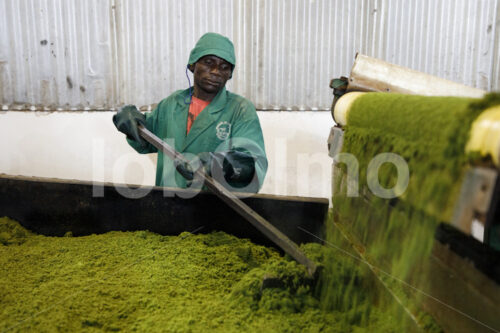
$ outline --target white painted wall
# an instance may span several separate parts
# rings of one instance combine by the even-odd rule
[[[156,154],[142,155],[135,152],[126,142],[123,135],[116,130],[111,120],[113,112],[22,112],[8,111],[0,113],[0,173],[30,176],[150,185],[154,185],[156,158]],[[286,195],[313,196],[331,198],[331,168],[332,160],[328,157],[327,140],[333,122],[330,112],[292,111],[260,111],[259,115],[265,138],[266,149],[269,162],[269,169],[261,193]]]

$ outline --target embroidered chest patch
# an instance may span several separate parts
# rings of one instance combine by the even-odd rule
[[[220,121],[216,127],[216,134],[217,138],[221,140],[225,140],[229,138],[231,131],[231,125],[230,123],[226,121],[222,121],[221,123]]]

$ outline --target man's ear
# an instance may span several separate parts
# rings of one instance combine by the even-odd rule
[[[189,70],[193,73],[194,73],[195,64],[188,64],[188,66],[187,66]]]

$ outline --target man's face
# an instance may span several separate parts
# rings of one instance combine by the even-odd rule
[[[196,87],[206,94],[217,94],[225,85],[227,81],[231,78],[232,72],[232,65],[223,59],[213,55],[208,55],[201,58],[192,66],[190,68],[194,75],[194,83]]]

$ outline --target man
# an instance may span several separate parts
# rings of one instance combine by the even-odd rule
[[[117,129],[126,134],[128,143],[139,153],[155,153],[157,149],[142,139],[138,133],[137,123],[141,124],[193,161],[186,165],[177,163],[159,152],[156,175],[156,185],[171,187],[195,187],[193,180],[193,170],[200,166],[204,167],[207,173],[230,189],[240,191],[257,192],[262,185],[267,169],[267,161],[261,127],[254,105],[245,98],[227,91],[224,84],[232,77],[236,62],[233,44],[227,37],[214,33],[206,33],[199,40],[191,52],[187,68],[194,74],[194,88],[177,91],[159,103],[155,110],[144,115],[131,105],[125,106],[112,118]]]

